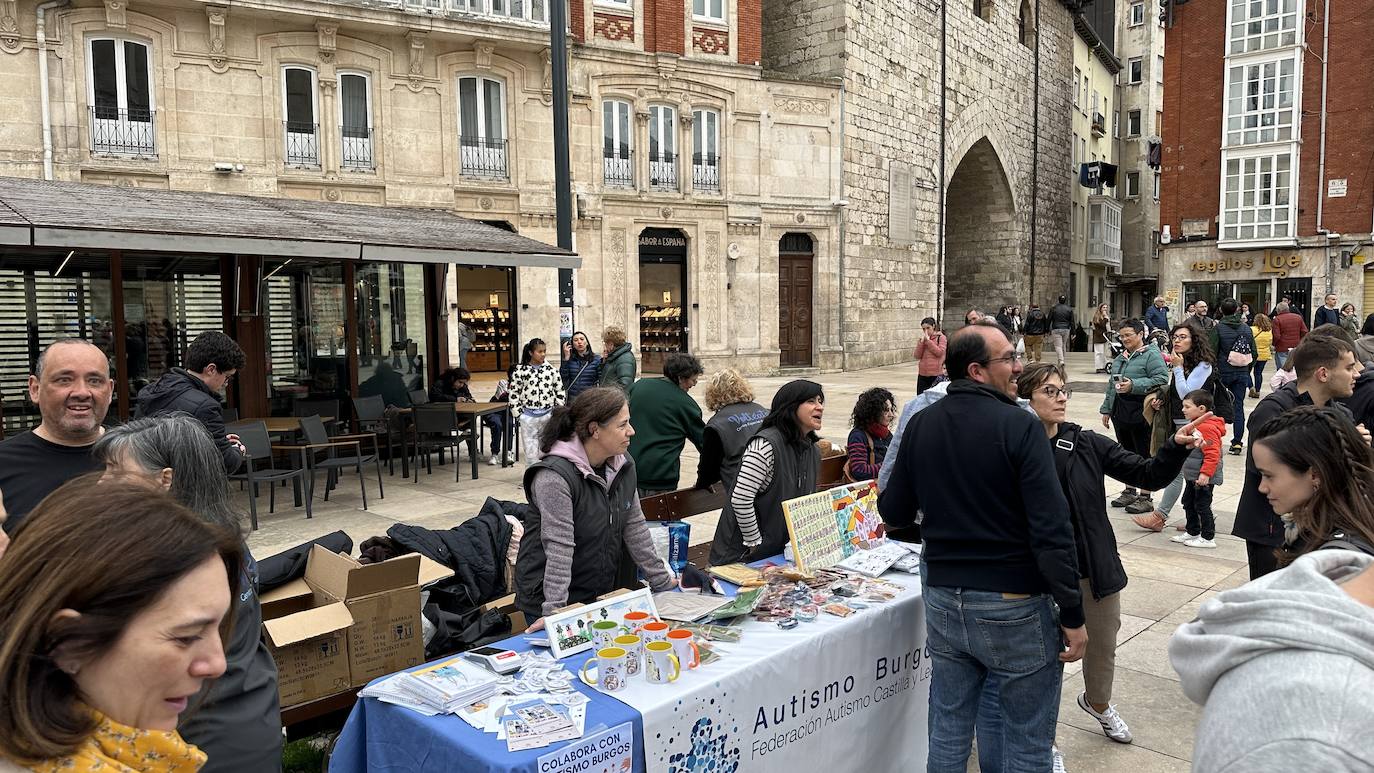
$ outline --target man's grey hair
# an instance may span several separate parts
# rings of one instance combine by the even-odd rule
[[[1166,302],[1166,298],[1163,296],[1156,296],[1153,302],[1157,304],[1158,303]]]
[[[1290,306],[1286,303],[1280,302],[1275,308],[1275,312],[1280,314],[1282,313],[1286,313],[1290,311]]]
[[[229,505],[229,483],[221,454],[204,425],[186,412],[176,412],[156,417],[136,419],[120,426],[109,428],[94,446],[93,455],[98,462],[107,464],[127,458],[152,476],[166,468],[174,470],[170,493],[182,504],[209,522],[236,534],[241,534],[240,517]]]
[[[41,379],[48,353],[54,348],[58,346],[69,345],[85,345],[94,348],[105,357],[105,352],[89,341],[85,339],[77,337],[64,337],[56,339],[52,342],[42,351],[37,359],[33,375],[37,378]]]

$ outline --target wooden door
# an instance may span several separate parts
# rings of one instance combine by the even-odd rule
[[[779,258],[779,281],[780,367],[808,367],[812,366],[813,334],[812,308],[813,298],[813,256],[809,253],[810,238],[805,241],[809,252],[781,252]]]

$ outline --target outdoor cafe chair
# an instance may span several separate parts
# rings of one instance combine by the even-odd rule
[[[329,436],[319,416],[300,417],[300,423],[306,442],[299,445],[279,445],[274,447],[281,450],[304,450],[311,473],[311,482],[309,496],[313,497],[316,469],[326,469],[329,474],[326,484],[324,500],[328,501],[330,484],[337,476],[338,470],[352,468],[358,473],[364,511],[367,510],[366,487],[362,464],[375,463],[379,488],[379,497],[384,498],[381,469],[376,435],[371,433],[333,436]],[[363,442],[371,442],[372,454],[364,454],[362,447]],[[351,451],[352,455],[339,455]],[[322,453],[327,454],[322,458],[318,455]]]
[[[415,433],[415,483],[419,478],[420,457],[423,453],[427,473],[432,474],[432,453],[439,451],[441,465],[443,449],[452,448],[456,482],[461,479],[461,465],[459,461],[460,442],[466,441],[470,454],[476,454],[475,441],[470,429],[460,431],[459,419],[450,402],[415,407],[412,415]]]
[[[248,452],[242,472],[232,473],[229,478],[248,482],[251,526],[255,532],[258,528],[256,501],[259,493],[257,484],[265,482],[269,491],[269,513],[273,513],[275,508],[275,483],[293,480],[299,493],[305,486],[306,466],[305,452],[301,450],[301,467],[283,469],[274,467],[274,451],[265,423],[261,421],[249,421],[232,425],[227,428],[238,436]],[[313,518],[310,497],[304,497],[307,518]]]

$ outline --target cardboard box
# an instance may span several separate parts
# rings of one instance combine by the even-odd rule
[[[351,557],[333,553],[317,545],[309,556],[305,577],[262,595],[264,630],[277,665],[281,705],[289,706],[324,697],[424,662],[420,602],[420,587],[453,575],[451,570],[414,553],[374,564],[361,564]]]

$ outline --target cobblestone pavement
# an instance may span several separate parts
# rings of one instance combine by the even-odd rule
[[[1169,529],[1159,534],[1138,529],[1121,509],[1108,508],[1130,584],[1122,593],[1123,624],[1118,639],[1114,701],[1135,736],[1133,745],[1114,744],[1101,733],[1098,723],[1076,706],[1076,696],[1084,689],[1080,665],[1066,667],[1057,741],[1070,771],[1188,772],[1199,708],[1185,698],[1167,658],[1167,642],[1178,625],[1191,619],[1202,602],[1222,590],[1239,586],[1248,579],[1244,543],[1229,535],[1242,475],[1228,474],[1215,499],[1218,549],[1201,551],[1170,542],[1173,522],[1182,520],[1182,506],[1177,507]],[[505,469],[481,464],[479,480],[470,480],[466,455],[460,480],[454,483],[451,462],[426,475],[422,469],[418,482],[384,474],[385,498],[378,498],[375,472],[368,471],[368,509],[364,512],[355,475],[347,472],[327,504],[317,494],[313,520],[305,519],[303,510],[290,508],[290,493],[278,491],[278,512],[267,515],[265,491],[259,501],[260,529],[248,538],[254,554],[260,558],[337,529],[345,530],[357,544],[400,521],[432,528],[449,528],[475,514],[487,496],[524,501],[520,485],[523,465]],[[854,401],[862,391],[878,385],[891,389],[900,404],[914,396],[915,364],[807,377],[825,384],[827,401],[823,436],[839,444],[844,442]],[[1091,354],[1070,354],[1068,373],[1075,390],[1069,409],[1069,420],[1102,431],[1097,411],[1107,378],[1093,373]],[[791,377],[752,378],[758,402],[768,405],[774,392]],[[715,528],[715,512],[691,518],[693,544],[709,540]],[[684,486],[694,477],[698,457],[689,444],[682,460]],[[489,394],[492,388],[479,376],[473,386],[474,394]],[[1235,469],[1241,459],[1223,455],[1224,463]],[[247,513],[246,495],[240,494],[240,510]],[[699,385],[692,393],[700,401],[704,389]],[[1108,483],[1109,497],[1120,491]]]

